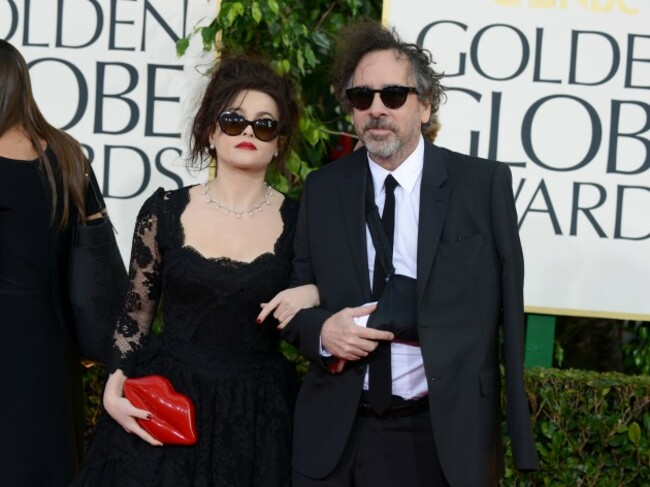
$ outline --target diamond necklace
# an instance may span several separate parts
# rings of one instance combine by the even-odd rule
[[[248,209],[239,211],[222,204],[211,196],[208,192],[209,191],[208,182],[204,182],[202,193],[206,198],[205,200],[208,205],[213,204],[217,210],[222,210],[227,215],[234,214],[237,219],[241,219],[242,215],[247,214],[251,217],[254,217],[256,211],[261,212],[264,205],[270,205],[269,199],[272,194],[271,188],[264,182],[264,195],[261,201]]]

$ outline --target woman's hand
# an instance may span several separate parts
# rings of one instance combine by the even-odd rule
[[[153,417],[150,412],[135,407],[127,398],[123,396],[123,388],[126,377],[120,368],[113,373],[109,375],[106,385],[103,397],[103,405],[109,415],[129,433],[135,434],[145,441],[154,446],[162,446],[162,443],[154,438],[137,423],[136,418],[149,420]]]
[[[315,307],[320,304],[318,289],[315,285],[310,284],[284,290],[279,293],[267,303],[261,303],[262,311],[258,316],[257,322],[261,324],[272,311],[274,316],[279,321],[278,329],[283,329],[299,310],[306,308]]]

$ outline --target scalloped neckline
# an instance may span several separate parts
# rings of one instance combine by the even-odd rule
[[[272,250],[261,253],[249,261],[240,260],[225,256],[206,256],[193,246],[186,244],[184,227],[182,223],[181,218],[187,206],[191,200],[190,193],[190,189],[199,184],[186,187],[186,199],[185,204],[182,209],[178,214],[177,218],[177,222],[180,232],[181,244],[179,248],[192,254],[208,262],[228,264],[234,264],[238,266],[247,266],[256,263],[264,258],[276,256],[278,247],[287,230],[285,218],[285,207],[289,198],[283,194],[284,198],[278,210],[280,212],[282,223],[282,229],[274,243]]]
[[[217,257],[208,257],[203,254],[194,247],[190,245],[184,245],[180,248],[206,261],[217,263],[230,264],[234,264],[238,266],[247,266],[255,263],[266,257],[276,257],[275,248],[282,235],[276,241],[274,245],[274,251],[268,251],[260,254],[250,261],[245,261],[223,256]]]

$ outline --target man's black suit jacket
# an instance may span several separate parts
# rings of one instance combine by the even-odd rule
[[[524,324],[523,301],[523,259],[508,165],[459,154],[425,142],[419,221],[417,263],[417,324],[428,384],[432,427],[442,467],[451,486],[476,486],[495,484],[504,472],[500,422],[500,373],[498,355],[498,326],[503,326],[508,428],[517,469],[536,470],[538,462],[531,430],[523,379]],[[319,287],[321,308],[300,311],[285,330],[285,335],[311,362],[296,404],[294,428],[293,465],[298,472],[313,478],[321,478],[330,473],[339,461],[354,422],[364,375],[364,362],[348,362],[342,374],[331,374],[321,361],[319,336],[323,322],[334,312],[371,301],[366,246],[364,189],[368,172],[366,151],[361,149],[310,174],[305,183],[295,238],[293,285],[313,283]]]

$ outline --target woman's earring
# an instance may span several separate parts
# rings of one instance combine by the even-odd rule
[[[274,155],[274,158],[277,158],[278,157],[278,153],[277,151]]]
[[[209,147],[210,150],[214,150],[215,148],[213,144],[210,144]]]

